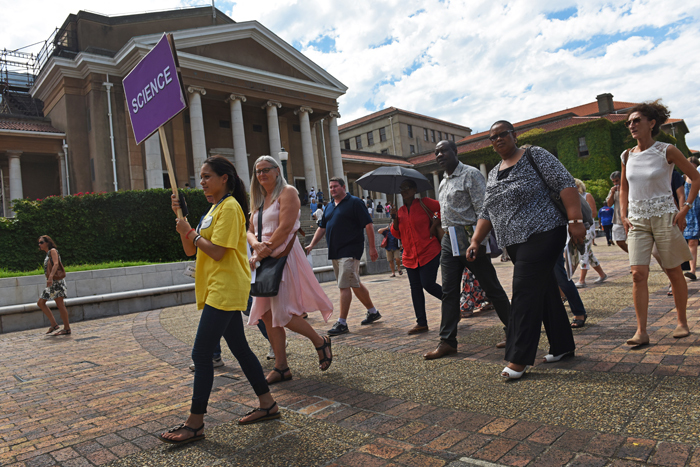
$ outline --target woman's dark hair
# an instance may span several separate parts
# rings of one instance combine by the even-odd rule
[[[652,102],[647,102],[639,104],[631,108],[627,113],[627,119],[633,113],[638,112],[640,113],[649,120],[656,120],[651,134],[653,138],[658,135],[660,131],[660,127],[667,121],[670,116],[670,110],[661,103],[661,99],[658,99]]]
[[[506,126],[508,130],[512,131],[516,131],[515,130],[514,126],[510,122],[503,120],[499,120],[492,124],[490,128],[492,129],[494,127],[498,125],[504,125]]]
[[[696,156],[693,155],[693,156],[688,157],[688,161],[695,165],[696,167],[700,166],[700,159]]]
[[[55,249],[57,248],[55,243],[52,239],[52,238],[47,235],[44,235],[40,236],[40,239],[49,244],[49,250],[51,249]]]
[[[249,226],[249,209],[247,195],[242,181],[238,175],[234,165],[230,161],[224,157],[219,155],[215,155],[208,158],[204,161],[218,176],[228,175],[227,184],[228,190],[237,201],[243,210],[246,221],[246,231]]]
[[[410,179],[407,179],[402,182],[402,183],[406,183],[410,188],[417,189],[417,185],[415,181]]]

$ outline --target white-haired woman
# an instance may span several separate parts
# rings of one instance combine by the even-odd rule
[[[595,256],[592,250],[593,243],[596,235],[595,225],[591,225],[586,234],[585,247],[584,253],[580,257],[580,280],[575,284],[577,288],[583,288],[587,286],[585,280],[588,270],[592,267],[598,273],[599,277],[593,282],[602,283],[607,279],[607,275],[603,270],[598,260]],[[592,195],[586,191],[586,187],[583,181],[578,179],[574,179],[579,195],[585,199],[590,207],[592,213],[597,213],[597,209],[595,201]],[[582,319],[576,315],[575,319]],[[585,322],[585,315],[582,320]]]
[[[269,339],[276,357],[274,370],[267,375],[267,382],[271,384],[292,379],[292,375],[288,367],[285,348],[285,327],[310,339],[319,354],[319,368],[323,371],[327,370],[332,362],[331,342],[329,336],[321,337],[302,317],[305,313],[320,310],[325,322],[332,315],[333,306],[316,279],[302,247],[296,239],[296,232],[300,225],[300,202],[297,190],[286,182],[275,159],[265,154],[256,160],[251,185],[251,219],[247,239],[253,250],[250,260],[251,268],[255,268],[255,263],[269,256],[276,257],[285,250],[289,242],[294,242],[287,259],[277,297],[254,297],[248,324],[253,325],[262,319],[267,328]],[[262,211],[261,241],[258,241],[258,217]]]

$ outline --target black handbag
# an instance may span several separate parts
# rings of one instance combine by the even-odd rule
[[[525,155],[537,174],[547,187],[549,190],[549,194],[550,198],[559,211],[563,214],[565,218],[568,218],[567,212],[559,193],[552,189],[542,175],[530,152],[529,146],[525,151]],[[583,222],[586,229],[589,229],[594,223],[590,206],[583,196],[579,196],[580,199]]]
[[[295,234],[293,239],[289,241],[288,245],[285,249],[279,256],[275,257],[270,256],[261,260],[256,270],[256,280],[251,286],[250,295],[258,297],[268,297],[277,296],[279,292],[279,288],[286,263],[288,255],[297,239]],[[262,218],[264,201],[258,212],[258,227],[257,238],[260,243],[262,240]]]

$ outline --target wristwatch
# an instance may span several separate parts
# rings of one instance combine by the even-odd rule
[[[683,206],[688,206],[690,209],[692,206],[692,204],[687,202],[687,201],[683,203]]]

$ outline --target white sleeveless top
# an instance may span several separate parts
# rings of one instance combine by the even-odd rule
[[[622,162],[626,166],[626,177],[629,185],[628,204],[628,218],[645,219],[678,211],[672,195],[671,177],[674,165],[666,160],[666,150],[670,144],[656,141],[648,150],[637,152],[629,152],[629,156],[626,164],[624,160],[624,151],[621,156]]]

